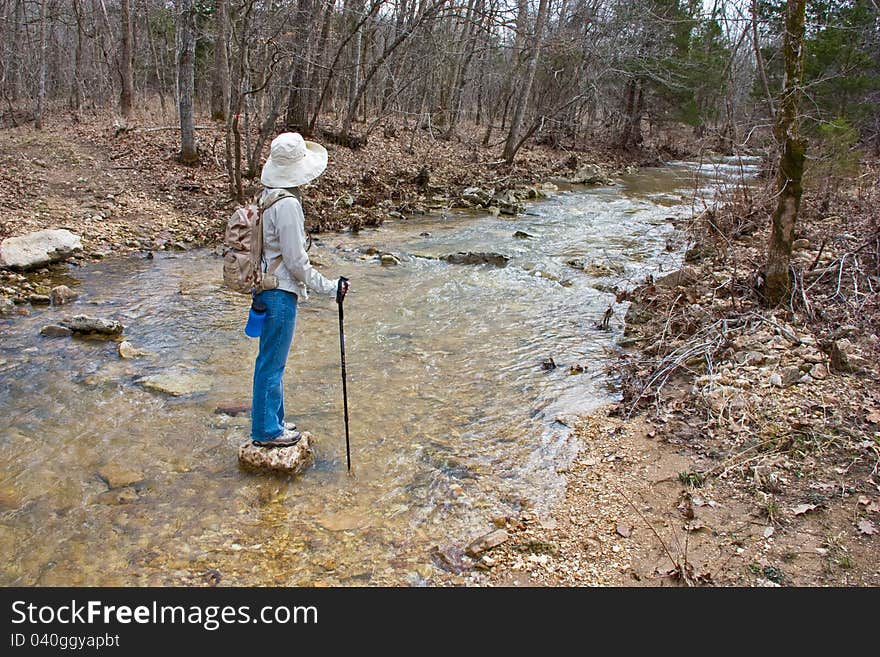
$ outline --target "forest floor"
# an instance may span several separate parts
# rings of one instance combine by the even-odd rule
[[[880,393],[878,389],[880,248],[876,210],[879,202],[878,168],[870,168],[857,184],[840,185],[835,196],[805,204],[793,263],[798,285],[792,306],[770,312],[762,307],[757,276],[768,236],[769,197],[741,197],[684,225],[692,244],[681,272],[619,294],[631,302],[620,365],[608,374],[622,385],[623,401],[580,420],[575,429],[583,447],[567,474],[569,487],[551,517],[498,518],[493,522],[509,534],[506,542],[474,559],[468,571],[442,564],[435,584],[520,585],[880,585]],[[77,122],[57,117],[39,133],[28,127],[0,130],[1,239],[45,228],[67,228],[83,237],[83,259],[216,245],[232,207],[227,190],[221,125],[198,131],[203,164],[189,168],[175,163],[177,130],[138,124],[117,136],[110,122]],[[567,153],[540,146],[522,150],[513,168],[498,163],[498,151],[463,141],[444,142],[407,134],[397,138],[375,137],[357,152],[329,144],[330,168],[306,194],[306,213],[313,231],[354,228],[461,205],[464,188],[516,189],[572,174],[585,165],[598,164],[610,174],[638,161],[613,151]],[[0,271],[0,294],[18,298],[17,312],[28,312],[23,303],[38,277]]]
[[[178,129],[174,126],[131,123],[128,130],[118,133],[109,118],[86,121],[60,115],[48,120],[42,132],[28,126],[0,129],[0,185],[6,191],[0,199],[0,239],[46,228],[66,228],[82,236],[86,258],[153,250],[190,248],[218,243],[235,204],[230,199],[225,166],[224,125],[207,121],[196,131],[202,163],[191,167],[177,163]],[[638,157],[609,150],[569,153],[541,146],[523,147],[512,166],[500,162],[498,145],[482,146],[477,139],[438,140],[424,130],[416,134],[402,132],[398,137],[372,136],[366,146],[353,150],[326,142],[330,164],[323,175],[304,190],[304,207],[309,231],[356,229],[431,211],[471,206],[461,193],[470,186],[495,191],[517,190],[555,178],[566,178],[585,166],[599,165],[597,171],[604,176],[638,162]],[[245,179],[245,194],[258,188]]]
[[[508,532],[508,540],[475,561],[482,574],[472,580],[481,585],[593,585],[880,586],[880,329],[880,230],[876,210],[880,201],[879,169],[874,165],[857,182],[840,180],[832,195],[816,200],[805,197],[792,266],[796,277],[794,300],[788,307],[768,311],[761,302],[759,272],[768,240],[771,197],[743,197],[694,219],[688,230],[692,245],[681,270],[621,295],[633,300],[627,315],[626,349],[614,373],[622,385],[623,401],[586,418],[575,428],[583,446],[569,473],[566,497],[549,519],[532,515],[495,521]]]

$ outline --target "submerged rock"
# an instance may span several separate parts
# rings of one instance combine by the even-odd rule
[[[41,328],[40,334],[46,337],[68,337],[72,335],[73,331],[65,326],[53,325],[46,325]]]
[[[64,327],[68,328],[75,333],[82,333],[86,334],[93,333],[107,335],[120,335],[125,328],[119,321],[92,317],[84,315],[77,315],[69,319],[67,319],[59,323]]]
[[[509,257],[502,254],[491,252],[459,252],[459,253],[443,256],[442,259],[452,264],[477,265],[481,265],[486,264],[501,268],[506,267],[509,261]]]
[[[219,404],[215,409],[213,413],[223,415],[228,415],[232,417],[236,417],[242,415],[250,415],[252,408],[250,402],[242,402],[236,403]]]
[[[125,487],[140,483],[144,480],[144,474],[138,471],[115,463],[108,463],[100,468],[97,473],[100,478],[105,481],[109,488],[113,489]]]
[[[136,490],[129,486],[108,490],[103,492],[96,496],[95,503],[113,506],[126,504],[134,502],[138,500],[139,496]]]
[[[6,297],[0,297],[0,316],[13,313],[14,312],[15,306],[14,302],[10,298]]]
[[[48,295],[40,294],[31,294],[28,298],[29,302],[33,305],[48,305],[52,302]]]
[[[251,470],[275,472],[292,475],[300,474],[314,463],[313,439],[310,433],[304,431],[301,439],[297,444],[290,447],[276,448],[269,449],[255,446],[249,441],[239,447],[239,460],[242,466]]]
[[[211,379],[205,375],[175,371],[172,370],[164,373],[142,377],[135,382],[148,390],[174,396],[183,396],[208,391],[211,387]]]
[[[60,285],[51,289],[50,294],[51,303],[56,306],[70,303],[78,298],[78,294],[66,285]]]
[[[514,238],[521,239],[533,239],[535,236],[524,231],[518,230],[513,235]]]
[[[506,542],[509,538],[507,531],[503,529],[497,529],[473,540],[465,549],[465,554],[473,558],[477,558],[483,553],[496,547]]]
[[[74,252],[83,250],[80,237],[65,229],[39,231],[22,236],[7,238],[0,245],[0,266],[17,269],[31,269],[55,262],[62,261],[72,256]]]

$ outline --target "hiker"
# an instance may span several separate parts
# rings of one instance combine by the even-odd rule
[[[311,266],[306,249],[306,236],[299,188],[320,175],[326,169],[328,157],[326,149],[317,143],[305,141],[299,133],[282,133],[272,141],[270,155],[262,170],[261,181],[264,187],[262,199],[283,189],[293,195],[283,197],[265,210],[262,217],[263,245],[262,270],[267,273],[273,265],[278,288],[261,291],[254,299],[266,306],[266,316],[263,322],[254,372],[251,437],[254,445],[261,447],[285,447],[295,445],[302,436],[293,423],[285,423],[282,377],[294,333],[298,300],[306,300],[308,288],[320,294],[345,296],[349,287],[347,279],[329,280]]]

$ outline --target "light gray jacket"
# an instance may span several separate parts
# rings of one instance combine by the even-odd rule
[[[285,197],[273,204],[263,212],[262,220],[263,234],[263,259],[262,266],[264,273],[277,256],[282,256],[283,261],[275,271],[279,283],[278,288],[297,294],[300,300],[307,300],[309,288],[320,294],[335,295],[337,288],[337,282],[326,278],[311,265],[306,249],[306,239],[303,210],[298,199],[291,197]],[[264,190],[263,197],[267,195],[270,190]]]

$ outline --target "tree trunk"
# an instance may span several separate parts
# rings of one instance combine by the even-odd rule
[[[786,10],[786,27],[783,44],[785,73],[775,129],[777,139],[781,147],[781,152],[777,175],[777,205],[772,217],[772,227],[765,273],[765,297],[768,305],[777,305],[789,299],[791,294],[791,283],[789,273],[792,241],[803,189],[802,182],[806,147],[799,134],[799,112],[804,66],[804,33],[806,0],[788,0]]]
[[[132,26],[130,6],[130,0],[121,0],[120,4],[121,20],[121,42],[120,65],[121,88],[120,99],[120,112],[123,118],[129,118],[131,114],[133,101],[133,92],[132,49]]]
[[[179,113],[181,132],[181,149],[179,155],[179,161],[184,164],[196,164],[199,159],[195,143],[194,112],[193,104],[194,90],[195,19],[195,13],[192,0],[179,0],[180,14],[178,23],[180,34],[180,47],[178,59],[178,79]]]
[[[211,95],[211,115],[214,120],[222,121],[226,119],[229,103],[230,91],[228,53],[227,55],[229,25],[228,8],[228,0],[215,0],[215,7],[214,72]]]
[[[643,85],[640,79],[632,79],[627,84],[625,99],[624,124],[622,128],[619,143],[621,148],[628,150],[635,150],[642,141],[641,127],[644,110],[644,100]]]
[[[525,79],[518,99],[515,108],[502,156],[506,162],[512,163],[514,159],[520,143],[519,135],[536,73],[542,43],[544,26],[548,5],[548,0],[540,0],[537,15],[534,35],[532,41]]]
[[[299,61],[294,60],[285,123],[288,130],[304,134],[308,133],[308,109],[310,102],[310,91],[307,87],[308,75],[308,65],[311,41],[308,29],[312,27],[311,14],[313,7],[313,0],[299,0],[298,6],[300,19],[295,30],[295,39],[299,52]]]
[[[40,8],[39,34],[40,44],[40,66],[38,76],[38,84],[34,122],[34,128],[41,131],[43,127],[43,117],[45,106],[46,88],[47,66],[48,31],[46,23],[47,19],[47,10],[48,0],[42,0]]]

